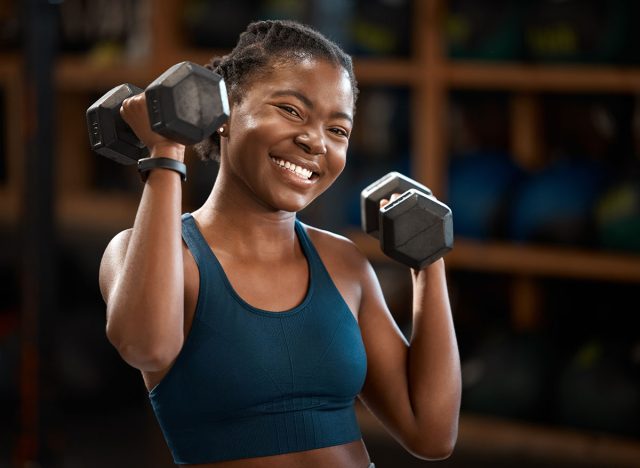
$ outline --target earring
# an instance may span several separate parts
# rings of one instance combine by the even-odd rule
[[[224,127],[222,126],[218,129],[218,133],[223,134],[224,132]]]

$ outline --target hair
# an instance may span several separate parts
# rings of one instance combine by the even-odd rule
[[[348,74],[352,87],[354,106],[358,95],[358,89],[351,58],[337,45],[319,32],[308,26],[297,22],[285,20],[269,20],[254,22],[248,25],[246,30],[239,36],[238,42],[230,53],[222,57],[214,57],[205,67],[221,75],[225,81],[231,103],[239,104],[244,93],[256,77],[262,76],[274,64],[280,62],[296,63],[306,57],[323,59],[343,68]],[[194,146],[195,153],[202,159],[220,161],[220,135],[215,131],[211,136]]]

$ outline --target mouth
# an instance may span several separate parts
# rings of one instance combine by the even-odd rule
[[[302,166],[280,158],[270,156],[270,158],[275,164],[281,168],[290,172],[294,175],[303,180],[312,180],[318,177],[320,175],[307,167]]]

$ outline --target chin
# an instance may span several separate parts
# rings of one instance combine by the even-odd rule
[[[316,197],[311,198],[311,199],[307,196],[288,196],[286,197],[281,195],[271,198],[270,205],[278,211],[293,212],[298,212],[302,210],[311,204]]]
[[[278,211],[282,211],[296,213],[302,210],[308,206],[311,202],[303,203],[294,203],[290,201],[288,202],[283,202],[275,204],[275,206]]]

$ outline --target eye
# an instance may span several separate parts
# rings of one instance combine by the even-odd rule
[[[349,136],[348,132],[341,128],[337,127],[332,127],[334,128],[330,128],[330,131],[342,137],[348,138]]]
[[[293,107],[288,105],[279,105],[278,107],[287,113],[297,117],[300,117],[300,115],[297,110]]]

